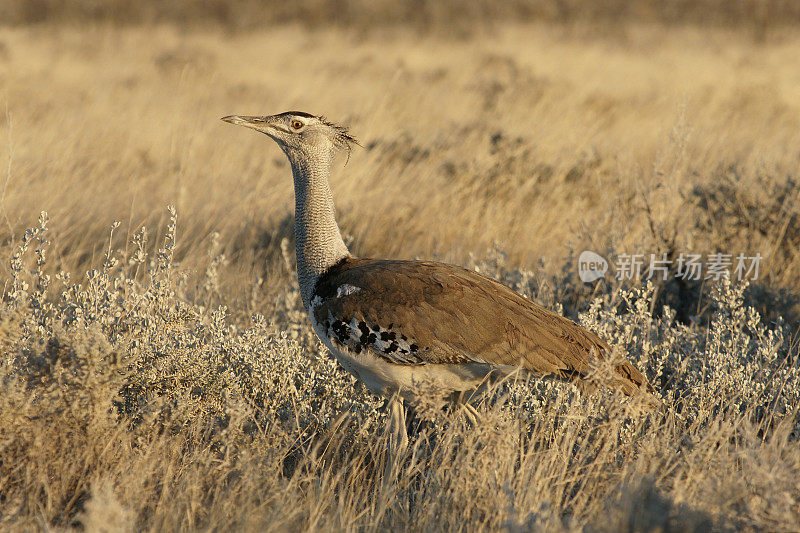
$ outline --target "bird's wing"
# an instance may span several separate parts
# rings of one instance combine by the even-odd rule
[[[534,303],[500,283],[463,268],[436,262],[358,259],[348,258],[325,274],[316,285],[312,303],[315,320],[340,341],[358,351],[368,350],[391,362],[399,364],[435,364],[481,362],[497,365],[521,366],[534,373],[569,379],[586,375],[592,358],[605,358],[610,349],[603,340],[569,320]],[[621,386],[627,394],[647,383],[646,379],[629,361],[614,367],[621,378]]]

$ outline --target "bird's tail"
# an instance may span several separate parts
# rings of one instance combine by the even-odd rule
[[[614,372],[622,378],[614,381],[619,381],[618,385],[625,394],[629,396],[639,393],[643,391],[647,393],[653,393],[654,389],[645,376],[630,362],[626,361],[614,366]]]
[[[582,392],[592,393],[604,385],[622,391],[626,396],[641,398],[645,403],[654,407],[662,406],[662,402],[654,395],[655,390],[642,372],[626,359],[612,351],[606,352],[606,357],[596,358],[590,363],[588,370],[577,383]]]

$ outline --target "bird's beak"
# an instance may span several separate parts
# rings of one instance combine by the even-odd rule
[[[263,128],[268,124],[265,117],[232,115],[221,118],[221,120],[232,124],[239,125],[263,131]]]
[[[221,118],[221,120],[235,125],[240,125],[264,133],[277,140],[275,136],[278,133],[289,133],[287,129],[273,116],[246,116],[232,115]]]

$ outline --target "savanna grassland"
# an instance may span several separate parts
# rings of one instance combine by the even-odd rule
[[[298,2],[295,9],[248,1],[203,4],[142,2],[70,3],[45,0],[0,6],[0,277],[0,526],[4,530],[440,530],[573,531],[796,530],[800,521],[800,370],[797,341],[800,280],[800,14],[787,3],[697,2],[674,13],[642,0],[638,9],[581,10],[593,2],[514,2],[496,12],[474,2],[371,3],[349,2],[341,13],[326,2]],[[286,158],[268,138],[218,121],[228,114],[271,114],[291,109],[308,111],[349,126],[362,145],[337,164],[331,182],[342,230],[356,255],[440,259],[478,269],[600,334],[648,375],[665,405],[655,413],[608,390],[588,398],[567,385],[544,382],[506,383],[480,406],[484,420],[474,427],[459,413],[427,413],[401,457],[387,458],[386,414],[381,402],[341,370],[311,333],[293,278],[292,187]],[[586,248],[610,258],[623,254],[739,253],[762,256],[758,279],[746,284],[725,280],[607,280],[585,285],[578,280],[577,255]],[[601,382],[608,369],[600,365],[591,377]]]

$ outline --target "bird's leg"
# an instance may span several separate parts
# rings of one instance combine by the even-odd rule
[[[390,402],[390,447],[396,452],[404,450],[408,445],[408,438],[405,408],[402,401],[398,396],[394,396]]]
[[[397,471],[397,466],[401,461],[401,457],[405,451],[408,445],[408,440],[405,409],[402,400],[398,395],[394,395],[389,401],[389,418],[387,422],[389,434],[386,466],[384,472],[384,485],[394,479]]]

